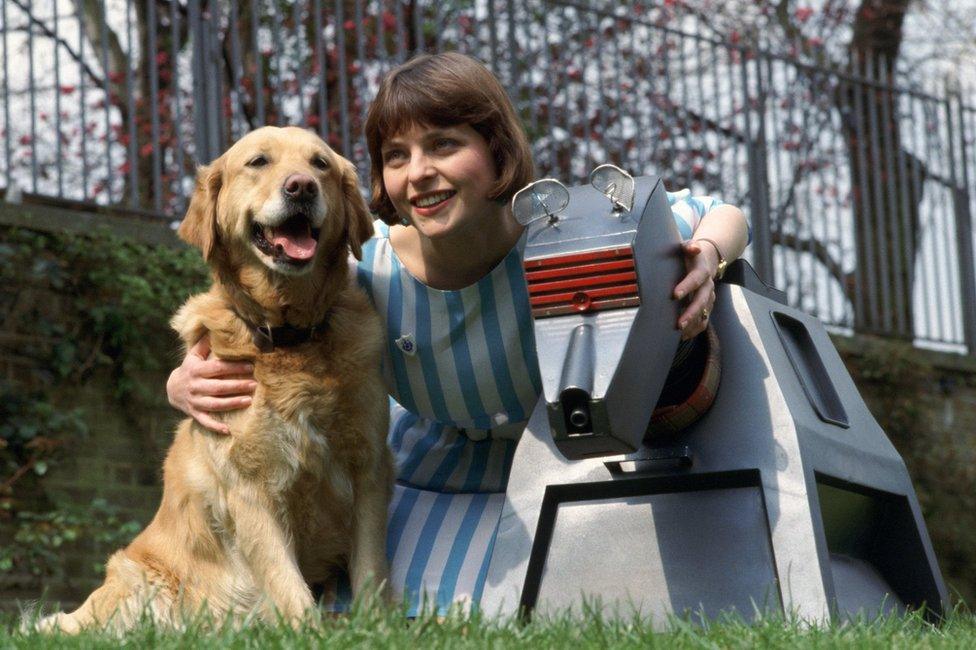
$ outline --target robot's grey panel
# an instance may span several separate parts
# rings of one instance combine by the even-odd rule
[[[634,611],[662,622],[667,615],[702,612],[711,617],[732,609],[749,619],[757,611],[782,611],[773,565],[768,528],[759,487],[743,487],[560,503],[557,509],[553,531],[536,605],[539,612],[557,612],[580,606],[584,599],[599,599],[601,606],[624,616]]]
[[[590,395],[598,398],[604,396],[618,364],[628,338],[637,307],[599,312],[580,316],[573,315],[536,321],[535,326],[537,349],[552,351],[539,361],[544,393],[548,402],[557,402],[563,387],[560,382],[566,363],[566,356],[573,331],[583,324],[593,327],[593,338],[600,343],[594,353],[599,355],[594,358],[593,383]]]
[[[634,246],[640,289],[641,304],[634,320],[632,331],[605,397],[608,420],[616,438],[627,443],[633,452],[641,443],[679,342],[680,334],[675,328],[680,304],[671,298],[673,290],[684,275],[680,252],[681,240],[662,185],[658,185],[648,200]]]
[[[723,277],[722,283],[733,284],[743,287],[751,292],[783,305],[790,305],[785,292],[765,284],[758,276],[753,268],[744,260],[740,258],[729,264]]]

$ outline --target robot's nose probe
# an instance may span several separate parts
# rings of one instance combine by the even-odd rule
[[[588,410],[585,406],[581,406],[572,409],[569,415],[569,422],[574,427],[582,430],[587,428],[590,422],[590,418]]]
[[[578,435],[592,433],[593,431],[589,405],[593,384],[595,361],[594,328],[587,324],[581,324],[574,328],[570,336],[567,353],[563,365],[559,387],[560,402],[565,420],[566,430],[570,435]]]

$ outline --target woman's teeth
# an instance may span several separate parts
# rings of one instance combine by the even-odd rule
[[[432,206],[446,200],[452,196],[454,192],[448,191],[428,196],[415,201],[415,206],[423,208]]]

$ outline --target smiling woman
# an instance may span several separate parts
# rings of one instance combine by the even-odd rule
[[[517,242],[522,229],[511,217],[508,204],[515,192],[532,180],[534,173],[531,152],[519,120],[502,86],[482,64],[464,55],[447,53],[417,58],[390,73],[378,91],[364,128],[371,159],[372,190],[371,207],[391,228],[390,237],[403,264],[413,276],[438,289],[456,289],[473,284],[501,261]]]

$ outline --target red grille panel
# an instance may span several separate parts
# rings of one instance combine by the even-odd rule
[[[621,247],[533,260],[524,262],[533,317],[541,318],[574,313],[584,313],[639,305],[638,284],[631,247]]]

